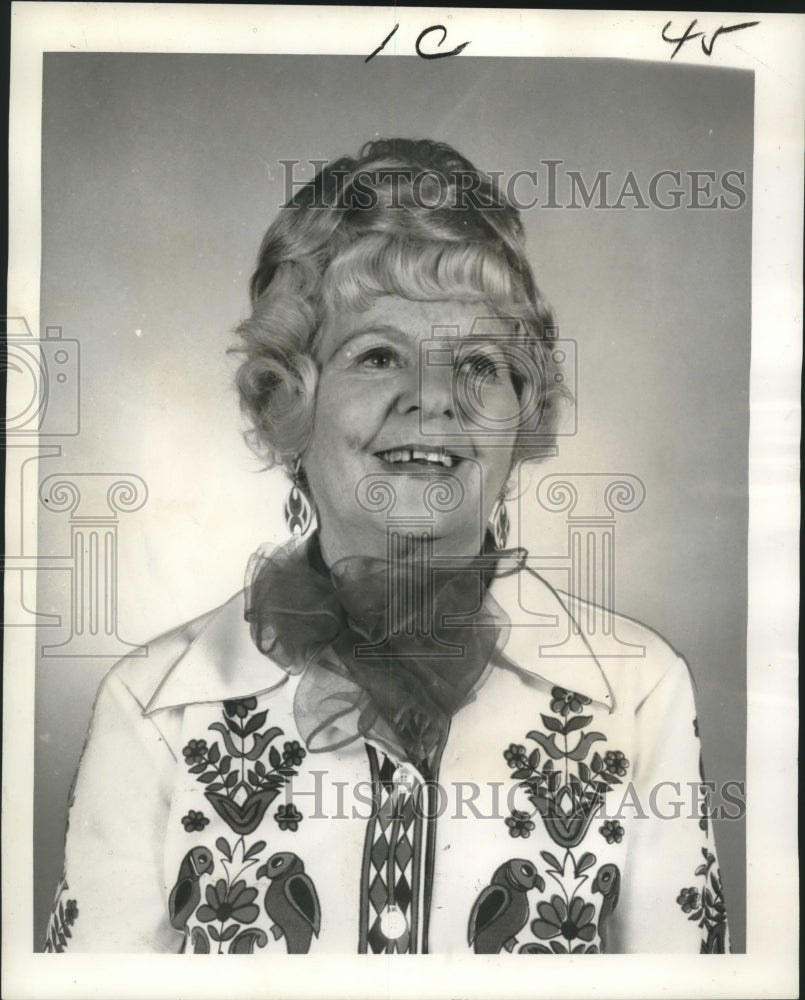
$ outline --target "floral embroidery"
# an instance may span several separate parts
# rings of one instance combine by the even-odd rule
[[[251,697],[224,703],[224,722],[213,722],[208,728],[221,734],[223,749],[217,740],[210,744],[204,739],[191,739],[182,751],[190,773],[197,776],[197,780],[206,786],[204,794],[217,813],[234,832],[242,836],[254,832],[261,822],[268,808],[290,778],[296,775],[294,768],[304,759],[306,752],[297,740],[285,742],[283,754],[272,742],[284,733],[279,727],[264,728],[268,715],[267,709],[256,713],[257,699]],[[289,824],[285,829],[297,829]]]
[[[70,928],[74,925],[80,914],[76,899],[63,899],[64,894],[70,890],[66,880],[62,878],[57,892],[56,901],[50,920],[44,949],[45,953],[63,953],[67,947],[68,941],[72,936]]]
[[[184,827],[185,831],[189,832],[202,831],[210,821],[201,811],[190,809],[187,814],[181,820]]]
[[[573,851],[586,837],[610,790],[624,779],[631,763],[620,749],[608,749],[600,753],[592,745],[605,740],[604,733],[589,729],[594,716],[580,714],[592,699],[559,686],[552,687],[550,699],[551,714],[541,714],[542,728],[529,731],[525,737],[538,745],[528,753],[525,745],[512,742],[502,753],[515,781],[533,807],[534,813],[514,808],[505,820],[510,837],[528,838],[535,827],[535,816],[540,816],[547,833],[565,852],[562,861],[546,850],[540,853],[549,866],[546,870],[560,891],[536,903],[536,918],[531,921],[530,930],[539,941],[526,942],[518,951],[525,954],[594,953],[606,950],[606,924],[619,899],[620,871],[612,862],[601,865],[596,872],[597,857],[588,851],[577,858]],[[597,830],[608,844],[620,844],[626,835],[623,825],[615,820],[604,820]],[[581,891],[589,879],[592,897]]]
[[[274,819],[278,823],[280,830],[290,830],[294,832],[298,831],[298,826],[303,817],[300,811],[292,804],[288,804],[279,806],[278,810],[274,815]]]
[[[704,883],[701,890],[692,886],[681,889],[676,901],[689,921],[696,921],[702,930],[701,953],[726,953],[726,910],[722,888],[714,854],[706,847],[702,847],[702,854],[705,862],[696,868],[695,875],[703,878]]]
[[[554,894],[549,902],[544,901],[537,904],[538,919],[533,921],[531,927],[534,934],[543,939],[548,939],[562,935],[568,942],[578,938],[588,942],[592,940],[596,933],[596,926],[592,919],[595,913],[595,907],[578,897],[573,898],[569,907],[561,896]]]
[[[241,699],[223,702],[225,714],[230,717],[236,717],[242,720],[246,718],[249,713],[255,709],[257,705],[257,701],[255,697],[249,697]]]
[[[590,704],[591,699],[558,686],[552,689],[551,711],[566,716],[570,713],[579,713],[584,705]]]
[[[709,824],[712,813],[711,809],[710,788],[706,785],[702,755],[700,750],[699,757],[699,774],[701,782],[701,796],[699,800],[699,829],[707,836],[709,832]],[[694,728],[697,729],[696,720],[694,720]]]
[[[709,819],[711,815],[710,804],[709,789],[703,787],[702,792],[702,797],[699,804],[699,808],[700,816],[698,825],[702,832],[707,836],[709,829]]]
[[[705,779],[702,755],[700,749],[699,758],[699,774],[702,785],[701,790],[701,797],[699,801],[699,828],[707,836],[709,832],[709,824],[712,814],[711,807],[710,790],[705,783]],[[694,718],[692,722],[693,726],[694,734],[697,740],[700,738],[698,719]]]
[[[214,863],[210,849],[201,846],[192,849],[184,859],[170,897],[171,925],[186,932],[185,948],[189,942],[194,953],[207,953],[211,951],[210,941],[216,942],[218,953],[223,953],[223,943],[230,942],[229,953],[249,952],[256,946],[264,946],[268,936],[259,929],[244,937],[241,925],[253,923],[261,913],[255,901],[259,892],[255,887],[247,887],[243,873],[259,862],[259,854],[266,846],[266,841],[257,841],[248,848],[242,836],[232,848],[224,837],[219,837],[215,843],[220,859]],[[209,875],[218,870],[217,865],[224,871],[224,877],[208,883],[204,890],[204,901],[201,905],[201,876]],[[207,925],[206,928],[195,926],[187,933],[188,924],[193,918]]]
[[[244,873],[260,863],[267,844],[263,839],[248,844],[245,837],[254,832],[263,820],[268,809],[308,754],[299,739],[277,743],[284,730],[267,724],[268,710],[258,711],[257,697],[224,701],[221,716],[207,728],[220,738],[190,738],[182,752],[188,770],[203,787],[203,794],[217,814],[238,837],[231,845],[226,837],[217,837],[214,851],[200,845],[189,850],[181,864],[169,901],[170,924],[185,935],[183,950],[209,954],[217,945],[217,952],[249,954],[268,945],[269,935],[255,924],[261,913],[258,897],[260,890]],[[311,937],[319,931],[318,897],[301,860],[289,851],[272,854],[253,875],[270,880],[264,906],[276,940],[285,934],[288,953],[308,951]],[[273,816],[281,831],[297,832],[303,816],[293,804],[280,805]],[[181,821],[187,832],[203,831],[210,821],[201,810],[189,809]],[[283,906],[291,905],[290,916],[284,916]],[[286,898],[285,891],[297,893],[298,898]]]
[[[188,766],[197,765],[203,762],[207,751],[207,744],[206,740],[201,740],[191,739],[182,751],[185,761]]]
[[[295,767],[301,765],[307,753],[307,752],[296,739],[284,743],[282,758],[285,766]]]
[[[579,953],[592,954],[598,954],[600,949],[595,945],[587,945],[581,944],[569,949],[558,941],[552,940],[549,947],[538,943],[528,943],[519,949],[520,953],[525,954],[575,954]]]
[[[618,821],[610,820],[606,820],[599,829],[599,831],[608,844],[619,843],[622,841],[625,832],[623,827]]]
[[[237,928],[230,927],[224,930],[223,925],[231,919],[243,924],[253,923],[259,915],[259,909],[254,903],[258,893],[256,888],[247,888],[245,881],[240,880],[229,887],[224,879],[219,879],[214,886],[208,885],[206,889],[206,903],[198,908],[196,914],[197,920],[208,923],[217,920],[221,925],[220,938],[215,936],[213,927],[209,931],[215,940],[226,941],[236,933]]]
[[[509,767],[518,769],[528,767],[528,761],[524,745],[512,743],[504,753],[504,758]]]
[[[556,883],[561,892],[537,903],[536,916],[529,927],[536,938],[550,942],[549,946],[533,942],[523,945],[518,951],[524,954],[599,953],[598,944],[589,944],[598,936],[601,942],[601,951],[605,950],[607,922],[618,901],[620,882],[620,871],[613,863],[600,866],[591,886],[593,894],[600,894],[602,898],[596,919],[596,905],[582,897],[581,891],[597,861],[595,854],[586,851],[577,862],[570,850],[566,850],[562,862],[547,850],[540,853],[548,864],[547,873]]]
[[[541,718],[546,732],[533,730],[525,735],[540,745],[547,758],[540,769],[540,749],[534,749],[524,761],[518,744],[512,744],[504,754],[510,767],[517,765],[511,777],[519,780],[529,800],[542,818],[553,841],[565,848],[576,847],[585,836],[593,819],[614,784],[620,784],[628,769],[629,761],[620,750],[607,751],[603,757],[595,751],[588,765],[586,761],[594,742],[606,739],[601,732],[584,731],[593,717],[578,714],[589,699],[560,687],[553,687],[551,708],[560,718],[542,714]],[[518,827],[507,822],[511,836],[519,836]],[[579,737],[571,747],[571,741],[577,732]]]
[[[506,818],[505,823],[509,828],[509,832],[512,837],[519,837],[528,838],[535,825],[527,812],[514,810],[510,817]]]
[[[249,845],[242,835],[232,844],[223,836],[215,841],[217,856],[213,861],[214,852],[203,846],[194,847],[184,856],[169,901],[170,925],[186,934],[182,951],[189,949],[196,953],[209,953],[217,943],[217,953],[244,954],[266,947],[269,937],[261,928],[247,926],[256,922],[261,912],[258,902],[259,888],[248,884],[244,874],[258,863],[268,844],[262,839]],[[269,879],[264,904],[267,916],[273,921],[271,930],[276,940],[285,935],[287,953],[308,952],[312,935],[318,935],[320,927],[320,909],[315,887],[298,856],[290,852],[278,852],[270,856],[254,874]],[[223,877],[211,878],[222,869]],[[207,885],[202,884],[203,876],[208,876]],[[193,925],[194,920],[205,926]]]
[[[606,751],[604,758],[604,765],[607,771],[615,775],[622,777],[626,775],[628,769],[629,761],[622,752],[617,751]]]

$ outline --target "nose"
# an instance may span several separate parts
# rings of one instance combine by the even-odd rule
[[[419,412],[422,420],[428,420],[446,418],[451,419],[455,416],[454,387],[454,374],[452,360],[447,358],[448,363],[442,363],[443,359],[434,355],[440,352],[424,351],[418,365],[411,367],[400,393],[397,404],[400,412],[405,413]]]

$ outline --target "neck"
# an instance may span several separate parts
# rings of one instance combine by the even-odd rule
[[[323,524],[319,530],[319,542],[322,558],[328,567],[334,566],[339,560],[349,557],[363,557],[387,560],[391,551],[390,541],[391,531],[379,532],[367,532],[359,537],[352,537],[349,533],[341,531],[330,531]],[[432,555],[440,557],[457,557],[474,558],[483,550],[485,539],[472,532],[463,537],[453,534],[446,536],[432,536]],[[402,541],[408,532],[400,531]]]

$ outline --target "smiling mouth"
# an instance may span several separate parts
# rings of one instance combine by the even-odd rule
[[[404,447],[379,452],[375,455],[386,463],[394,465],[408,465],[413,464],[423,467],[437,466],[449,469],[461,461],[460,457],[448,453],[441,449],[426,449],[410,447]]]

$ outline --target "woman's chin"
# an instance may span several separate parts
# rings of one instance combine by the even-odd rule
[[[416,554],[426,554],[434,556],[476,556],[481,549],[485,533],[477,515],[472,518],[435,514],[424,509],[421,503],[408,505],[401,501],[391,515],[369,516],[354,524],[322,525],[320,530],[322,549],[326,562],[331,566],[340,558],[355,556],[383,559],[402,558]]]
[[[451,469],[429,463],[401,462],[396,464],[384,463],[377,471],[373,470],[363,477],[356,492],[359,505],[368,512],[384,512],[391,523],[402,518],[432,521],[445,514],[455,515],[464,520],[473,519],[473,512],[480,509],[476,496],[479,492],[480,477],[470,463],[459,463]]]

